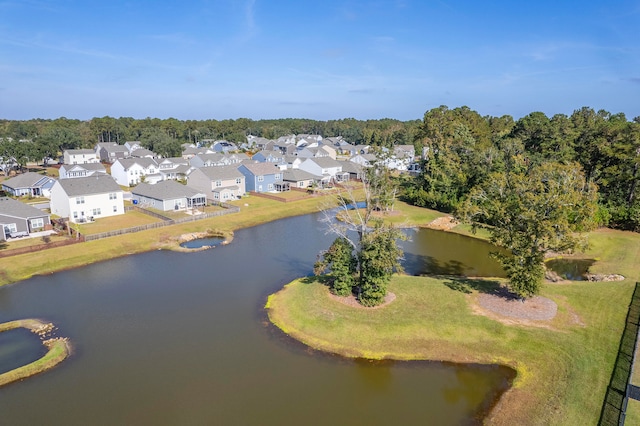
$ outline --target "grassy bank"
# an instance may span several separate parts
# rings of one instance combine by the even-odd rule
[[[597,423],[616,354],[634,284],[640,277],[636,263],[640,255],[640,235],[602,229],[590,235],[592,246],[587,255],[599,258],[595,268],[601,272],[624,274],[628,280],[611,283],[573,282],[569,284],[545,284],[541,293],[558,304],[558,314],[552,321],[538,321],[535,325],[500,321],[474,313],[479,294],[496,285],[495,281],[478,280],[468,283],[455,279],[401,276],[395,277],[389,289],[396,294],[396,300],[388,306],[373,310],[349,307],[329,297],[327,288],[320,283],[307,279],[295,281],[268,299],[269,318],[288,334],[315,348],[352,357],[443,360],[458,362],[501,363],[514,367],[518,372],[514,387],[504,395],[488,420],[494,424],[543,424],[580,425]]]
[[[129,234],[63,247],[49,249],[44,251],[8,257],[0,259],[0,285],[6,284],[26,279],[34,275],[51,273],[57,271],[82,266],[100,261],[136,253],[164,248],[165,242],[184,233],[199,232],[209,229],[215,229],[221,232],[229,232],[286,217],[317,212],[321,206],[332,200],[330,196],[324,197],[320,196],[294,202],[284,203],[254,196],[245,198],[233,203],[240,207],[240,213],[222,216]]]
[[[47,353],[41,358],[33,362],[0,375],[0,386],[24,379],[46,371],[54,367],[64,360],[70,354],[68,342],[64,339],[58,338],[47,340],[43,342],[48,349]],[[39,333],[40,330],[46,329],[48,325],[36,319],[27,319],[25,320],[18,320],[0,324],[0,332],[6,331],[17,328],[25,328],[35,333]]]

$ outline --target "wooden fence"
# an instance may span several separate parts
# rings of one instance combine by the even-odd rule
[[[152,216],[166,219],[161,222],[157,222],[138,226],[88,235],[84,235],[84,241],[90,241],[131,233],[173,225],[177,224],[205,219],[239,212],[240,208],[239,207],[221,203],[219,205],[225,209],[212,212],[208,212],[176,219],[167,218],[159,214],[140,208],[136,208]]]
[[[69,238],[69,239],[47,243],[40,244],[22,247],[13,249],[9,249],[0,251],[0,258],[8,257],[17,255],[39,251],[57,247],[66,246],[84,241],[81,239]]]

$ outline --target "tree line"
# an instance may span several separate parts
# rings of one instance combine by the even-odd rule
[[[405,197],[410,203],[452,213],[460,210],[469,198],[474,188],[485,186],[499,174],[506,175],[512,180],[518,176],[527,180],[530,173],[543,166],[558,169],[569,166],[584,177],[583,190],[596,192],[597,208],[591,219],[598,225],[636,231],[640,231],[640,201],[638,183],[640,179],[640,117],[629,120],[622,114],[614,114],[585,107],[574,111],[570,116],[559,114],[549,117],[540,112],[534,112],[516,121],[511,116],[493,117],[482,116],[467,107],[450,108],[443,106],[427,111],[419,128],[417,137],[425,149],[422,173],[413,181],[406,185]]]

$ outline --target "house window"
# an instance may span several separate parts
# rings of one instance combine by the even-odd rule
[[[15,223],[10,223],[12,224],[6,224],[4,225],[5,233],[8,233],[17,232],[17,227]]]
[[[113,207],[113,211],[114,213],[117,212],[117,207],[115,204]]]
[[[44,219],[42,218],[34,218],[36,219],[31,219],[31,227],[32,229],[43,228],[44,226]]]
[[[216,187],[221,187],[222,185],[222,184],[221,180],[217,180],[216,183]]]
[[[78,213],[79,212],[75,211],[73,213],[73,218],[76,219],[78,218]]]
[[[236,178],[236,184],[240,185],[242,182],[241,178]]]
[[[84,204],[85,202],[84,196],[80,196],[82,197],[77,197],[76,200],[76,204]]]
[[[263,182],[264,181],[264,177],[265,176],[261,175],[257,177],[257,181],[259,182]]]
[[[216,191],[216,193],[214,193],[214,199],[217,199],[215,200],[219,199],[219,195]]]
[[[117,194],[115,193],[110,193],[109,195],[109,199],[112,200],[118,199],[117,198]]]
[[[273,184],[268,184],[268,190],[271,191],[274,189]]]
[[[281,178],[281,174],[277,173],[279,174],[275,174],[275,180],[280,180]]]
[[[297,185],[299,187],[304,187],[304,183],[303,181],[299,181]]]
[[[92,211],[93,215],[96,216],[101,215],[101,209],[99,208],[94,208]]]

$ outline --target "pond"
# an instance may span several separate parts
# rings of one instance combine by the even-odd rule
[[[374,362],[345,359],[308,350],[269,325],[263,307],[267,296],[295,278],[310,274],[318,251],[327,248],[333,238],[326,235],[315,214],[278,221],[236,232],[233,242],[213,250],[185,253],[158,251],[126,257],[32,279],[0,288],[0,322],[21,318],[42,318],[57,324],[60,334],[70,338],[74,348],[73,356],[51,371],[0,389],[0,408],[3,424],[20,425],[47,424],[93,425],[134,424],[174,425],[179,424],[251,424],[272,425],[295,424],[475,424],[508,385],[514,371],[502,367],[420,362]],[[423,273],[410,267],[408,273]]]
[[[39,337],[30,331],[24,328],[18,328],[6,331],[0,333],[0,374],[4,373],[24,365],[35,361],[40,358],[47,352],[47,348],[43,345]]]
[[[595,259],[584,259],[562,258],[552,259],[545,262],[546,267],[556,273],[562,278],[566,280],[579,281],[583,281],[587,279],[586,276],[589,271],[589,268],[595,263]]]
[[[226,238],[218,237],[209,237],[207,238],[200,238],[184,242],[180,244],[181,247],[186,248],[193,249],[197,249],[205,247],[216,247],[224,242]]]

